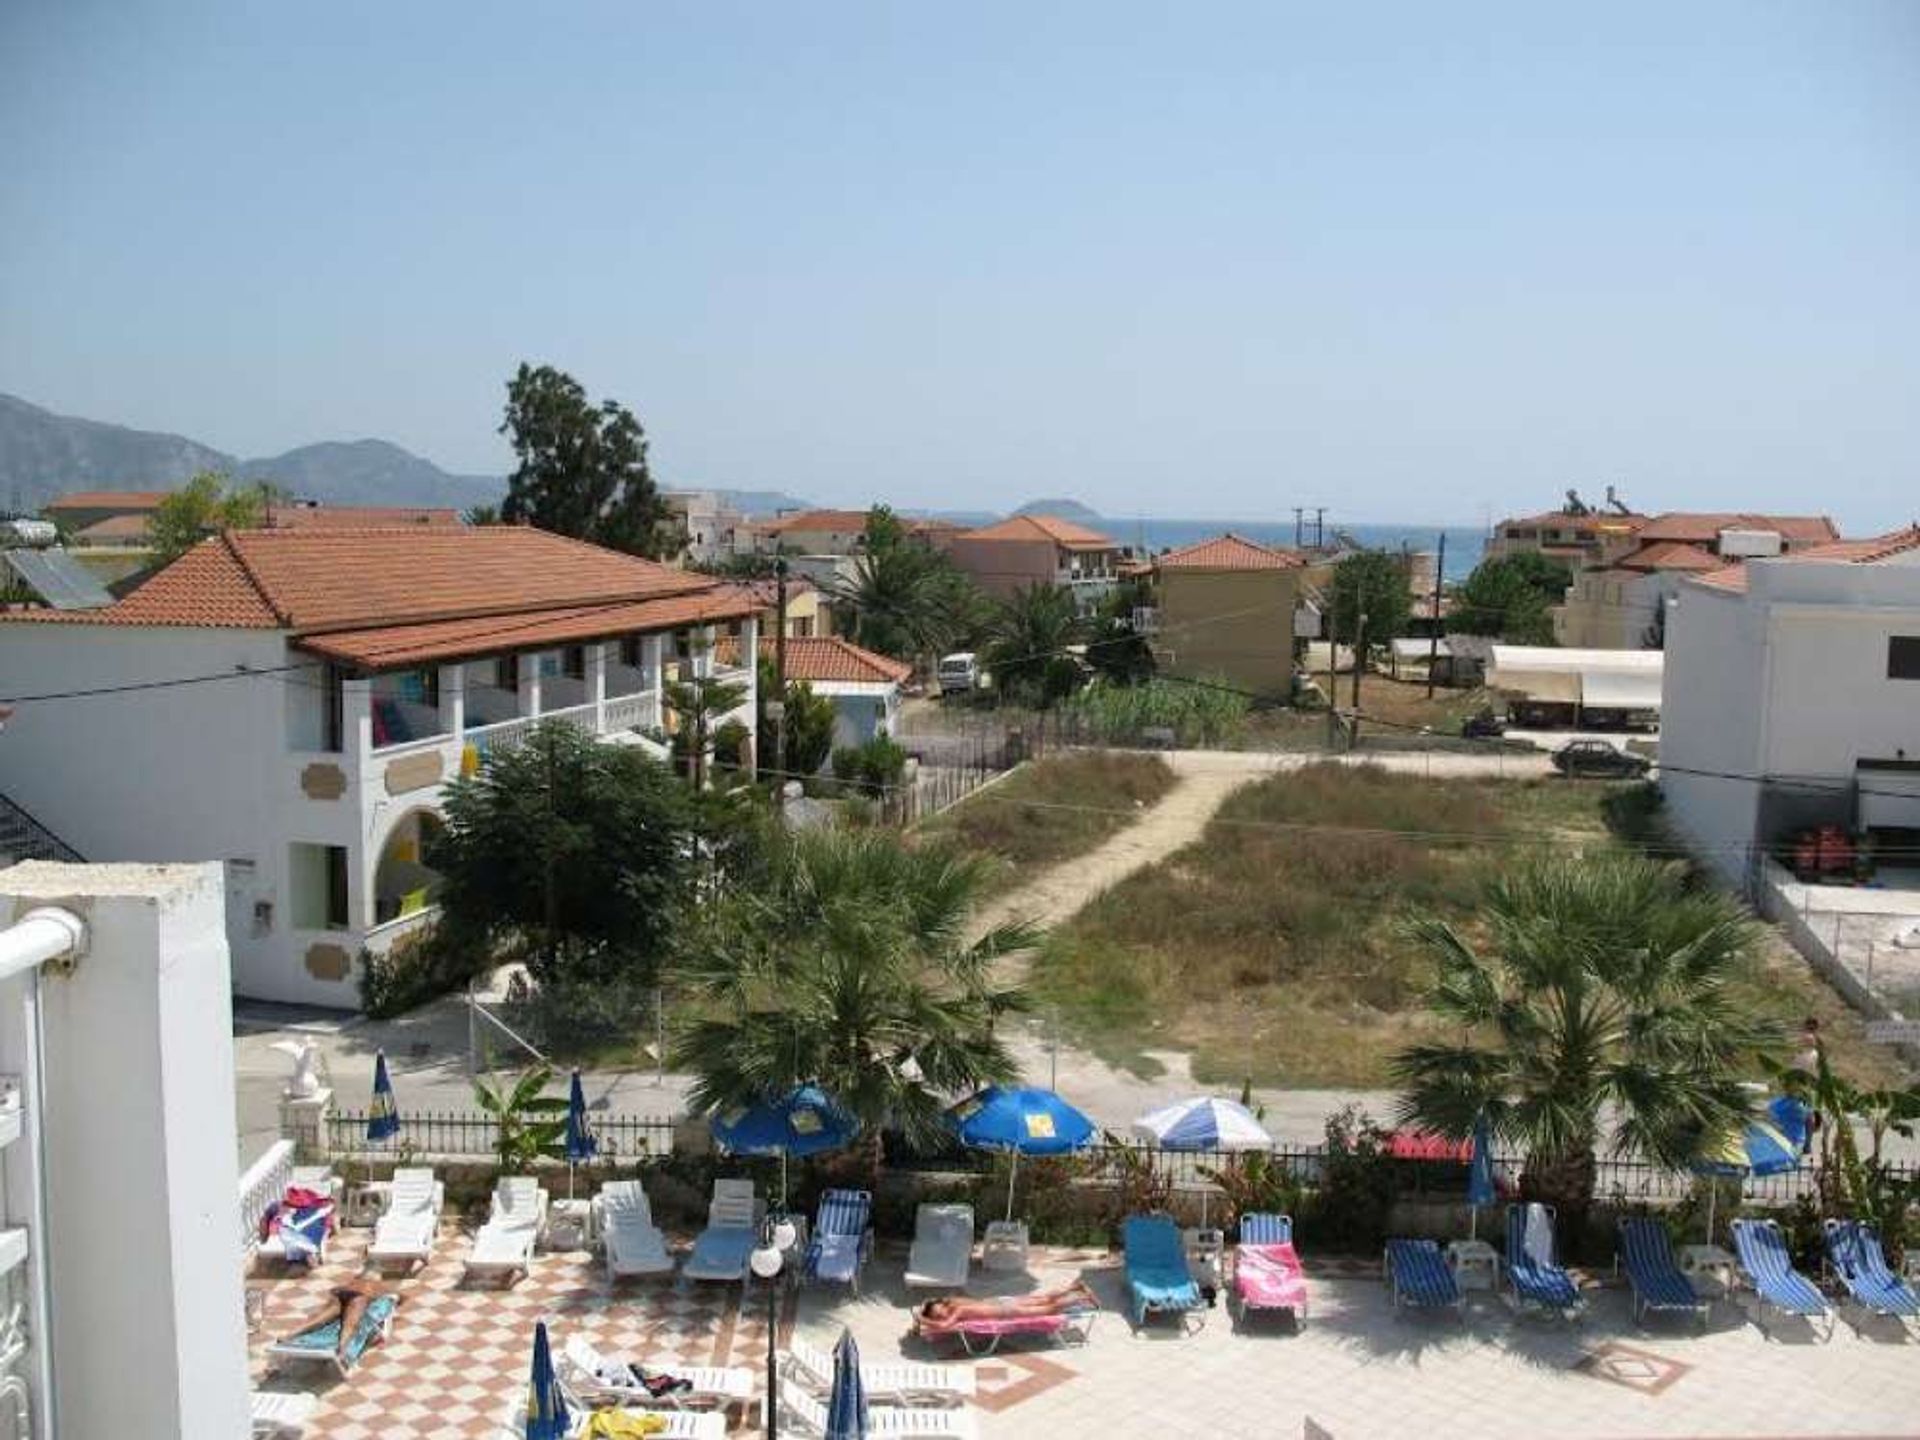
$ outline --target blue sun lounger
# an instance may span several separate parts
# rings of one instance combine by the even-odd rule
[[[1577,1318],[1585,1306],[1570,1274],[1556,1262],[1554,1247],[1554,1209],[1536,1202],[1508,1207],[1506,1268],[1512,1300],[1517,1307],[1555,1313],[1566,1319]]]
[[[332,1363],[344,1378],[357,1364],[368,1348],[387,1333],[399,1301],[393,1295],[383,1295],[372,1300],[365,1309],[343,1354],[339,1347],[341,1322],[336,1319],[284,1337],[267,1346],[267,1354],[276,1363],[284,1361],[310,1361]]]
[[[1782,1314],[1826,1323],[1824,1338],[1831,1338],[1833,1317],[1832,1310],[1810,1279],[1793,1268],[1783,1232],[1777,1223],[1769,1220],[1735,1219],[1730,1226],[1739,1263],[1758,1300],[1755,1319],[1766,1335],[1771,1338],[1763,1317],[1768,1306]]]
[[[1829,1266],[1840,1279],[1856,1304],[1871,1314],[1894,1317],[1901,1320],[1920,1319],[1920,1296],[1888,1266],[1878,1229],[1868,1222],[1848,1220],[1828,1220],[1823,1227]]]
[[[1462,1298],[1456,1279],[1437,1242],[1429,1239],[1401,1239],[1390,1239],[1386,1242],[1383,1271],[1395,1309],[1411,1308],[1427,1310],[1450,1309],[1460,1312]]]
[[[1201,1325],[1205,1323],[1205,1301],[1189,1270],[1177,1228],[1171,1218],[1160,1216],[1133,1216],[1126,1219],[1123,1231],[1125,1272],[1134,1327],[1141,1327],[1150,1313],[1165,1313],[1179,1315],[1184,1328],[1186,1317],[1198,1313]]]
[[[1617,1222],[1617,1261],[1627,1278],[1631,1291],[1634,1322],[1644,1324],[1648,1313],[1690,1311],[1704,1328],[1709,1312],[1709,1301],[1700,1295],[1676,1263],[1667,1229],[1660,1221],[1648,1216],[1624,1216]]]
[[[870,1215],[872,1196],[866,1191],[834,1189],[825,1192],[818,1206],[813,1234],[806,1253],[806,1276],[813,1280],[847,1284],[858,1294],[861,1270],[871,1247]]]

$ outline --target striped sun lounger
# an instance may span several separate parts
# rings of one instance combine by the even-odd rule
[[[1437,1242],[1429,1239],[1400,1239],[1386,1241],[1383,1271],[1395,1310],[1408,1308],[1426,1310],[1449,1309],[1460,1312],[1462,1298],[1456,1279]]]
[[[872,1198],[868,1191],[832,1189],[822,1196],[817,1210],[814,1231],[806,1253],[806,1275],[810,1280],[848,1284],[857,1295],[861,1271],[871,1247],[870,1217]]]
[[[1702,1327],[1706,1324],[1710,1303],[1698,1293],[1676,1263],[1667,1230],[1661,1222],[1649,1216],[1628,1216],[1620,1218],[1617,1229],[1617,1260],[1628,1281],[1632,1294],[1634,1321],[1644,1324],[1648,1312],[1691,1312]]]
[[[1735,1219],[1730,1227],[1740,1265],[1757,1298],[1755,1321],[1771,1339],[1764,1318],[1766,1309],[1808,1320],[1819,1331],[1818,1321],[1825,1321],[1824,1339],[1832,1336],[1833,1311],[1811,1281],[1793,1267],[1783,1232],[1777,1223],[1769,1220]]]
[[[1878,1229],[1866,1221],[1828,1220],[1823,1227],[1829,1266],[1839,1278],[1858,1307],[1872,1314],[1905,1320],[1920,1319],[1920,1299],[1906,1281],[1894,1273],[1888,1266]]]
[[[1249,1214],[1241,1218],[1239,1241],[1235,1249],[1232,1277],[1241,1320],[1255,1310],[1286,1310],[1296,1325],[1304,1324],[1309,1298],[1302,1268],[1292,1242],[1292,1222],[1289,1216],[1274,1214]]]
[[[1506,1267],[1512,1301],[1519,1308],[1555,1314],[1568,1319],[1577,1318],[1585,1306],[1570,1274],[1556,1262],[1553,1232],[1555,1213],[1551,1207],[1535,1203],[1508,1207]]]

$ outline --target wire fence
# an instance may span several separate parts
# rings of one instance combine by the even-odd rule
[[[378,1143],[367,1140],[368,1113],[361,1111],[332,1111],[326,1121],[326,1141],[329,1155],[343,1157],[396,1153],[453,1158],[493,1156],[500,1138],[497,1118],[480,1112],[401,1112],[398,1136]],[[589,1128],[597,1140],[597,1163],[635,1163],[672,1154],[674,1122],[669,1116],[591,1116]]]

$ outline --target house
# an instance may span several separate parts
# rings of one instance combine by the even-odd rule
[[[1672,821],[1701,857],[1732,881],[1745,882],[1757,857],[1809,824],[1833,823],[1876,831],[1886,846],[1920,847],[1920,524],[1876,538],[1811,546],[1778,557],[1750,559],[1687,582],[1668,608],[1660,779]]]
[[[1624,649],[1660,647],[1663,638],[1665,607],[1687,577],[1719,570],[1730,560],[1792,553],[1839,538],[1832,521],[1824,516],[1781,516],[1739,513],[1670,512],[1647,521],[1637,532],[1635,548],[1609,562],[1579,571],[1553,616],[1556,641],[1563,646]]]
[[[946,553],[986,594],[1003,599],[1033,585],[1058,585],[1071,589],[1082,612],[1092,611],[1110,592],[1118,579],[1124,548],[1108,536],[1066,520],[1046,515],[1024,514],[946,538]]]
[[[911,665],[860,647],[841,637],[788,638],[785,653],[787,682],[805,682],[815,694],[832,699],[836,711],[834,746],[861,745],[880,733],[895,734],[898,724],[902,686],[912,673]],[[771,636],[758,641],[761,658],[771,663],[777,650]],[[719,653],[723,662],[738,654],[738,648],[723,644]]]
[[[771,520],[759,522],[754,528],[757,551],[770,554],[847,556],[863,547],[868,513],[864,510],[809,509],[786,514]]]
[[[1295,613],[1302,600],[1301,578],[1305,563],[1300,555],[1227,533],[1163,553],[1149,563],[1154,605],[1135,616],[1136,628],[1146,631],[1158,668],[1174,676],[1221,679],[1252,692],[1284,699],[1291,694],[1295,660]]]
[[[834,631],[832,605],[816,583],[805,575],[790,575],[786,587],[786,632],[789,638],[809,638],[831,635]],[[741,583],[761,606],[770,632],[779,603],[779,587],[776,579],[762,578]]]
[[[12,611],[0,616],[0,668],[16,691],[66,697],[19,701],[0,738],[0,792],[78,854],[95,861],[217,860],[224,864],[236,988],[246,996],[353,1009],[361,953],[383,953],[429,920],[436,877],[424,866],[424,846],[440,822],[445,783],[499,749],[520,743],[538,717],[555,716],[597,736],[629,738],[663,727],[662,682],[690,673],[742,681],[747,695],[730,717],[752,721],[754,672],[717,667],[712,647],[727,634],[756,641],[758,603],[732,585],[524,527],[424,526],[410,529],[233,531],[202,542],[114,604],[91,610]]]
[[[1617,507],[1600,512],[1580,504],[1571,496],[1568,509],[1502,520],[1496,525],[1484,551],[1483,559],[1505,558],[1522,553],[1538,553],[1562,562],[1572,570],[1607,564],[1633,547],[1648,517]]]
[[[296,500],[270,503],[265,512],[264,525],[274,529],[357,529],[425,526],[442,528],[464,524],[461,512],[455,508],[333,505],[311,500]]]
[[[754,531],[746,514],[714,491],[664,491],[661,497],[683,545],[682,558],[686,563],[701,566],[721,564],[737,555],[753,553]]]
[[[86,491],[70,493],[47,503],[41,512],[71,534],[108,520],[124,517],[150,518],[171,492],[164,490],[151,491]]]
[[[1491,644],[1484,683],[1506,697],[1508,713],[1516,725],[1527,727],[1575,727],[1616,728],[1658,725],[1662,699],[1661,682],[1665,657],[1658,651],[1557,648]]]

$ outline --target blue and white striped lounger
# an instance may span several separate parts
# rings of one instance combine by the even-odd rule
[[[1445,1309],[1460,1310],[1462,1299],[1456,1279],[1437,1242],[1429,1239],[1402,1239],[1387,1240],[1383,1268],[1394,1308]]]
[[[1872,1314],[1904,1320],[1920,1319],[1920,1299],[1906,1281],[1894,1273],[1888,1265],[1878,1230],[1869,1222],[1850,1220],[1828,1220],[1824,1225],[1825,1243],[1830,1267],[1841,1280],[1855,1304]]]
[[[1740,1265],[1759,1302],[1754,1320],[1770,1338],[1764,1319],[1766,1307],[1810,1321],[1825,1321],[1824,1339],[1832,1336],[1833,1311],[1810,1280],[1793,1268],[1785,1238],[1778,1224],[1769,1220],[1735,1219],[1730,1227]]]
[[[1649,1216],[1628,1216],[1620,1218],[1617,1229],[1617,1258],[1631,1289],[1635,1323],[1643,1323],[1648,1312],[1692,1312],[1700,1325],[1705,1326],[1710,1303],[1697,1292],[1675,1261],[1668,1232],[1661,1222]]]
[[[806,1255],[806,1274],[809,1279],[848,1284],[857,1294],[861,1270],[871,1246],[869,1222],[871,1210],[871,1193],[859,1190],[833,1189],[825,1192],[818,1206],[813,1234]]]
[[[1556,1216],[1552,1208],[1536,1203],[1508,1207],[1506,1264],[1511,1296],[1517,1307],[1555,1313],[1566,1319],[1578,1318],[1585,1305],[1571,1276],[1555,1259],[1553,1229]]]

